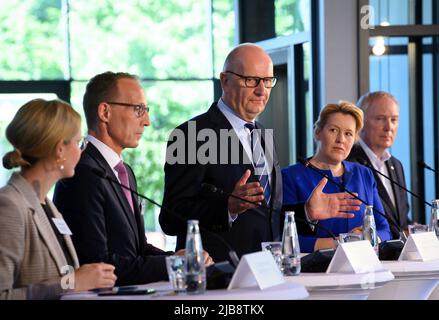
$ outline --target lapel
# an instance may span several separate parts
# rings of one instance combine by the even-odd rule
[[[392,219],[395,223],[399,222],[395,221],[397,218],[396,209],[392,202],[388,193],[382,182],[380,177],[377,173],[372,171],[373,174],[376,182],[379,195],[382,202],[385,207],[390,208],[390,212],[386,212],[389,219]],[[368,165],[373,167],[372,163],[371,162],[362,148],[358,145],[357,147],[356,145],[356,153],[357,158],[361,159]],[[357,162],[362,163],[362,160]],[[390,178],[394,179],[393,178],[392,175]]]
[[[271,186],[270,184],[272,196],[271,194],[272,201],[270,203],[270,207],[280,208],[282,206],[281,199],[276,197],[279,189],[277,176],[280,175],[278,161],[277,156],[275,150],[274,139],[272,131],[266,130],[265,127],[258,122],[256,122],[256,128],[261,130],[261,141],[263,148],[267,164],[271,167]]]
[[[395,198],[396,208],[396,215],[398,222],[399,226],[400,224],[401,219],[400,215],[402,211],[400,206],[401,202],[397,200],[401,199],[400,192],[401,194],[402,189],[401,189],[396,185],[392,183],[392,188]],[[397,182],[402,185],[399,180],[395,170],[397,170],[396,169],[391,157],[387,162],[386,160],[386,165],[388,170],[389,176],[392,180]]]
[[[219,109],[216,103],[213,103],[209,109],[207,113],[212,126],[216,131],[219,137],[220,135],[220,130],[223,129],[232,130],[233,139],[237,139],[242,157],[238,164],[234,164],[233,167],[238,169],[236,171],[241,173],[237,177],[236,175],[236,180],[240,178],[243,173],[248,169],[254,173],[253,160],[249,158],[238,136],[230,123],[227,119]],[[265,217],[267,210],[258,207],[251,209],[255,212]],[[258,179],[255,175],[251,175],[248,181],[250,182],[254,181],[258,181]],[[229,144],[228,148],[230,157],[231,151],[231,145]],[[218,149],[220,145],[220,141],[218,139]]]
[[[32,186],[18,173],[14,173],[9,183],[20,192],[21,192],[28,206],[28,210],[31,215],[37,229],[55,262],[58,269],[61,275],[61,270],[67,263],[64,253],[48,219]]]
[[[138,236],[139,240],[138,242],[141,249],[142,248],[144,243],[145,243],[144,238],[145,232],[143,216],[141,215],[140,208],[139,199],[137,195],[133,193],[132,192],[132,197],[134,212],[134,216],[136,223],[138,232]],[[132,187],[138,186],[137,185],[136,179],[131,167],[127,164],[126,164],[128,175],[130,186],[137,191],[137,189]]]
[[[217,132],[218,136],[220,136],[220,130],[223,129],[232,130],[233,139],[237,139],[235,140],[238,141],[241,154],[242,154],[242,162],[240,161],[238,165],[242,167],[243,171],[246,169],[254,170],[253,165],[253,160],[249,158],[238,136],[230,123],[227,119],[219,109],[216,103],[213,103],[209,109],[207,113],[210,121],[213,127]],[[231,153],[230,145],[229,146],[229,157]],[[220,139],[218,139],[218,148],[220,145]]]
[[[79,267],[79,261],[70,236],[68,235],[63,235],[63,237],[66,243],[68,249],[73,261],[75,269]],[[46,202],[50,208],[56,218],[60,218],[63,219],[62,215],[61,215],[52,202],[47,198],[46,197]]]
[[[121,186],[117,185],[116,182],[112,182],[106,179],[105,178],[105,182],[109,185],[114,194],[114,198],[119,202],[123,210],[123,213],[129,224],[132,230],[137,244],[139,244],[139,238],[136,220],[126,197],[123,191]],[[114,173],[112,169],[105,159],[98,150],[92,143],[89,143],[85,151],[95,162],[100,170],[104,170],[107,176],[116,181],[118,180]],[[130,186],[134,191],[136,188],[135,184]],[[133,202],[133,205],[136,206],[138,202]],[[130,176],[130,185],[132,181]]]

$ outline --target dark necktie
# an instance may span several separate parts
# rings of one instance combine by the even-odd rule
[[[255,175],[259,175],[259,181],[264,190],[264,194],[265,200],[267,205],[269,205],[271,198],[271,191],[270,187],[267,167],[266,165],[264,152],[263,152],[259,130],[254,130],[256,126],[252,123],[246,123],[244,126],[250,130],[251,141],[252,155],[253,164],[255,169]]]
[[[118,177],[122,185],[126,186],[126,187],[130,188],[128,177],[127,169],[126,168],[122,161],[120,161],[114,168],[118,174]],[[127,189],[122,187],[124,193],[128,201],[133,212],[134,212],[131,192]]]

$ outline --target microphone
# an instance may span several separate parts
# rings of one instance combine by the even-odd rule
[[[404,244],[407,239],[400,226],[396,224],[392,221],[387,218],[386,215],[374,207],[373,206],[373,210],[380,215],[385,218],[388,223],[392,223],[399,231],[400,235],[400,239],[383,241],[380,244],[380,249],[379,256],[380,260],[397,260],[403,248]],[[302,158],[299,158],[298,161],[306,167],[311,169],[327,179],[336,185],[342,190],[366,205],[370,205],[367,202],[360,198],[350,191],[345,188],[344,186],[337,182],[326,174],[322,172],[308,161]]]
[[[418,161],[418,165],[435,173],[436,174],[438,174],[439,172],[430,166],[426,164],[426,163],[422,161]]]
[[[327,249],[315,251],[301,258],[301,272],[325,272],[329,265],[335,252],[333,249]],[[207,183],[201,183],[202,188],[213,193],[217,193],[221,195],[224,195],[232,197],[241,201],[249,203],[265,209],[271,209],[276,212],[282,214],[284,210],[278,210],[273,208],[269,208],[264,204],[254,202],[225,191],[211,184]],[[312,225],[324,231],[329,234],[332,239],[338,243],[339,241],[333,232],[329,229],[319,224],[308,221],[299,217],[295,217],[296,220],[303,222],[309,225]]]
[[[428,206],[432,207],[432,205],[431,204],[427,202],[419,196],[406,188],[400,184],[384,174],[377,170],[365,160],[357,158],[357,161],[361,164],[367,167],[378,174],[382,176],[388,180],[392,183],[396,185],[400,188],[417,198],[424,202],[424,204],[428,205]]]
[[[223,262],[220,262],[206,268],[207,285],[207,289],[221,289],[227,287],[235,270],[239,263],[239,259],[233,248],[222,238],[216,234],[199,225],[199,230],[212,236],[225,246],[228,250],[229,257],[233,265],[233,268],[227,261]],[[181,221],[186,222],[186,220],[177,215],[175,211],[167,206],[161,205],[152,199],[144,195],[139,193],[135,190],[122,184],[117,180],[108,175],[103,169],[91,168],[92,172],[101,178],[116,184],[121,187],[152,203],[160,208],[162,208]]]

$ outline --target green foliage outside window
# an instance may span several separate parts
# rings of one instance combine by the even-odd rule
[[[306,31],[310,31],[310,12],[311,0],[275,0],[275,30],[277,36],[285,36],[294,33]]]
[[[124,158],[133,168],[136,173],[139,191],[161,203],[163,192],[163,168],[168,135],[175,126],[206,110],[213,101],[213,77],[218,78],[225,57],[234,44],[234,23],[233,0],[170,0],[127,0],[121,1],[102,0],[0,0],[0,46],[3,50],[0,54],[0,80],[51,80],[58,79],[70,81],[72,90],[71,103],[82,115],[82,99],[86,82],[94,75],[108,70],[135,73],[142,79],[151,111],[151,126],[146,128],[138,148],[124,151]],[[145,217],[147,230],[155,230],[154,214],[158,211],[151,205],[147,205]],[[68,16],[63,5],[68,4]],[[83,118],[83,132],[86,133],[85,122]],[[4,143],[4,133],[0,138]]]

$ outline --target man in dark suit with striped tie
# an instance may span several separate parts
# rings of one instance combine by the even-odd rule
[[[273,130],[265,129],[256,119],[264,110],[276,81],[273,75],[273,66],[270,56],[261,48],[252,44],[242,44],[231,51],[227,57],[220,77],[223,94],[217,103],[213,103],[208,111],[179,126],[171,133],[168,144],[165,168],[165,190],[163,204],[171,207],[184,219],[177,219],[167,211],[162,210],[159,219],[163,231],[168,234],[177,236],[177,249],[184,248],[186,229],[185,220],[198,219],[201,226],[215,233],[229,243],[239,256],[261,250],[261,242],[280,239],[281,216],[278,211],[282,206],[282,185],[280,169],[274,145]],[[321,192],[326,181],[322,181],[305,205],[309,219],[318,219],[350,216],[342,211],[351,209],[355,201],[347,200],[347,194],[326,195]],[[201,232],[203,245],[215,261],[228,260],[228,249],[210,234]],[[201,187],[204,182],[250,201],[263,204],[265,208],[230,197],[225,194],[219,195]],[[304,212],[304,204],[298,204],[296,210]]]

